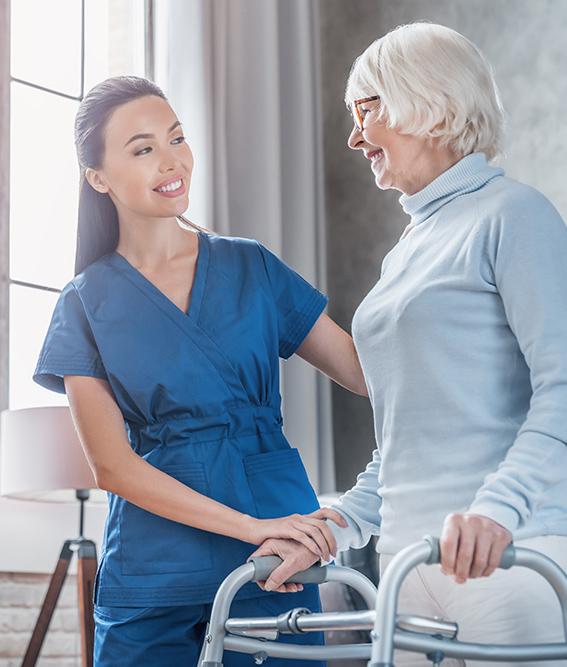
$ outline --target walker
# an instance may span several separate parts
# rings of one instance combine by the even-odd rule
[[[369,659],[368,667],[394,667],[393,656],[394,648],[425,654],[435,667],[446,657],[466,659],[516,662],[567,659],[567,574],[551,559],[536,551],[511,545],[506,548],[499,567],[507,569],[513,566],[528,567],[542,575],[555,590],[561,607],[565,637],[565,643],[517,645],[505,645],[468,643],[457,640],[458,624],[447,620],[409,615],[397,615],[398,596],[402,582],[411,570],[419,564],[436,564],[440,562],[439,540],[427,535],[423,540],[406,547],[393,558],[380,581],[378,591],[369,579],[355,569],[339,566],[314,566],[295,575],[289,581],[300,583],[340,582],[357,590],[368,606],[368,610],[312,613],[304,608],[296,608],[275,617],[229,618],[230,606],[237,591],[247,582],[265,580],[282,561],[274,556],[255,558],[234,570],[221,584],[216,594],[199,661],[199,667],[222,667],[224,649],[253,655],[255,664],[262,665],[270,656],[305,661],[316,660]],[[279,633],[292,634],[332,630],[369,630],[370,643],[318,646],[279,644],[274,641]]]

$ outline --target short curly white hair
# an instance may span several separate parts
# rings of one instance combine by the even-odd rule
[[[354,100],[379,94],[381,101],[378,119],[405,134],[440,138],[442,144],[449,145],[460,157],[475,152],[483,152],[489,161],[501,152],[504,118],[504,112],[491,67],[477,47],[459,32],[442,25],[425,22],[417,22],[400,26],[373,42],[355,61],[350,71],[345,94],[345,102],[349,108]]]

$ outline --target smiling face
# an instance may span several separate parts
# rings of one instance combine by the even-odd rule
[[[361,150],[370,163],[377,187],[383,190],[395,189],[409,195],[419,191],[458,159],[448,147],[439,145],[439,141],[426,137],[404,134],[393,128],[388,127],[386,122],[378,119],[380,104],[379,99],[359,104],[360,115],[363,121],[362,131],[355,125],[348,139],[348,146],[354,150]]]
[[[92,187],[101,192],[107,192],[114,203],[120,217],[139,216],[150,218],[169,218],[182,214],[188,207],[189,199],[188,195],[193,167],[193,157],[190,147],[185,141],[179,121],[167,101],[155,95],[147,95],[121,105],[110,116],[105,129],[105,146],[103,162],[100,169],[87,169],[85,175]]]

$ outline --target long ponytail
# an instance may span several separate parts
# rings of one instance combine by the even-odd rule
[[[80,171],[80,184],[76,248],[74,274],[78,274],[90,264],[116,248],[119,238],[118,211],[107,193],[100,193],[93,188],[85,177],[86,168],[98,169],[102,165],[104,154],[104,131],[109,118],[115,109],[123,104],[146,95],[155,95],[167,99],[160,87],[146,78],[134,76],[115,76],[107,79],[93,87],[80,103],[75,119],[74,133],[77,155]],[[182,215],[177,215],[178,223],[200,231],[210,231],[190,221]]]

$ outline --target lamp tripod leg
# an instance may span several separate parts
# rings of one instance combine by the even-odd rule
[[[60,553],[59,559],[53,573],[38,617],[23,659],[22,667],[35,667],[42,646],[55,608],[66,578],[73,552],[71,546],[74,540],[66,540]]]
[[[77,574],[77,580],[78,602],[80,617],[81,641],[82,667],[93,667],[94,638],[94,610],[93,599],[94,583],[97,567],[96,544],[89,540],[82,539],[79,543]]]
[[[82,667],[93,667],[94,631],[93,602],[94,582],[97,568],[96,543],[84,538],[80,538],[76,540],[65,540],[59,558],[52,576],[37,620],[26,650],[21,667],[35,667],[47,632],[68,572],[69,567],[74,551],[78,552],[77,577],[78,605],[80,617]]]

